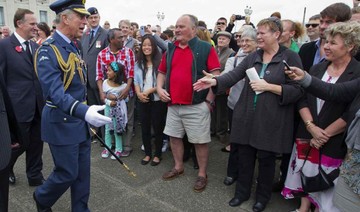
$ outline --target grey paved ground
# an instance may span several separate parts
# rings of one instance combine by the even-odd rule
[[[228,202],[233,196],[235,186],[226,187],[222,182],[226,172],[226,166],[228,154],[220,151],[222,146],[215,137],[210,145],[210,158],[208,172],[209,183],[205,191],[201,193],[193,193],[192,186],[197,175],[197,171],[193,169],[193,165],[191,160],[185,164],[185,175],[182,176],[172,181],[163,181],[160,176],[172,167],[173,162],[170,151],[163,154],[163,160],[159,166],[153,167],[149,164],[145,166],[141,165],[139,161],[143,158],[143,153],[140,149],[140,127],[138,127],[134,139],[134,144],[135,150],[131,156],[122,160],[137,174],[136,178],[128,175],[126,171],[116,161],[101,159],[100,154],[102,150],[98,143],[92,145],[91,193],[89,205],[92,211],[107,211],[111,212],[124,211],[128,212],[137,211],[206,211],[250,211],[254,202],[253,195],[250,200],[235,208],[228,206]],[[9,212],[36,211],[35,205],[32,198],[33,187],[29,187],[25,176],[24,159],[22,155],[15,167],[15,173],[17,177],[17,184],[14,186],[10,186],[10,193]],[[265,211],[271,212],[286,211],[290,211],[297,207],[297,201],[284,200],[280,195],[275,193],[272,198]],[[70,192],[68,191],[53,207],[53,211],[65,212],[70,210]],[[43,158],[44,162],[44,175],[48,176],[53,166],[52,159],[47,145],[45,145]]]

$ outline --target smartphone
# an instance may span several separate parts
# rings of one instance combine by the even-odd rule
[[[145,35],[145,31],[146,27],[145,26],[141,26],[140,29],[140,35],[143,36]]]
[[[290,67],[284,59],[283,61],[282,61],[287,69],[287,70],[291,70]]]

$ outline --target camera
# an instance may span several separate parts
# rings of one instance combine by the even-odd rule
[[[245,20],[245,16],[239,15],[235,15],[235,20]]]
[[[142,36],[146,35],[145,34],[146,27],[145,26],[141,26],[140,29],[140,35]]]

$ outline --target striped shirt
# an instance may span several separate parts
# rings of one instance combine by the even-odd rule
[[[134,69],[135,59],[133,51],[130,48],[124,47],[115,54],[111,52],[109,47],[106,47],[106,48],[99,52],[97,59],[96,72],[96,81],[101,80],[105,80],[107,68],[110,63],[114,61],[118,62],[125,66],[125,70],[127,79],[132,78],[134,78]],[[129,95],[131,98],[134,94],[134,86],[132,84],[130,91],[129,90]]]

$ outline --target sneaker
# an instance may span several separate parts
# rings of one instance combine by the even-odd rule
[[[131,151],[124,150],[122,153],[122,157],[126,157],[130,156],[131,152]]]
[[[116,151],[115,154],[116,156],[121,157],[122,156],[122,152],[120,151]],[[111,158],[112,160],[116,160],[116,159],[112,154]]]
[[[101,157],[105,159],[109,157],[109,151],[106,149],[102,151],[101,156]]]
[[[145,151],[144,146],[143,144],[141,147],[142,152],[143,151]]]
[[[168,141],[167,140],[163,140],[162,152],[166,152],[168,148]]]

